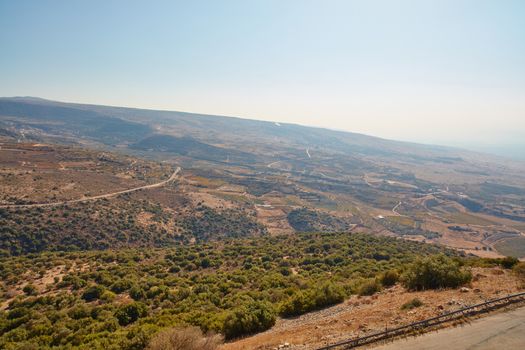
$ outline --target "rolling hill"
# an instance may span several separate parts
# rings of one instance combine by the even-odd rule
[[[498,256],[497,247],[506,247],[502,243],[510,239],[517,248],[513,255],[525,256],[525,238],[522,231],[525,226],[525,165],[518,162],[459,149],[394,141],[353,133],[282,123],[275,123],[228,117],[176,112],[65,103],[33,98],[0,98],[0,136],[5,142],[35,144],[60,144],[75,148],[111,152],[164,164],[173,168],[181,166],[184,185],[175,191],[184,197],[190,208],[205,207],[201,221],[183,224],[193,237],[221,237],[227,233],[205,234],[206,230],[215,231],[206,220],[224,215],[239,223],[245,218],[255,229],[241,228],[240,235],[267,232],[272,235],[287,234],[307,229],[364,231],[382,235],[400,236],[408,239],[439,243],[479,255]],[[163,208],[163,215],[169,218],[164,228],[167,233],[182,230],[174,217],[179,208]],[[20,193],[21,198],[4,198],[4,204],[27,200],[32,194]],[[170,240],[162,238],[143,245],[169,244]],[[18,170],[27,168],[27,164],[17,163],[12,166]],[[87,242],[79,246],[97,247]],[[150,203],[158,204],[153,196]]]
[[[393,141],[364,135],[289,124],[185,113],[63,103],[32,98],[1,98],[0,111],[0,349],[145,349],[152,340],[163,343],[164,331],[189,333],[187,326],[218,332],[228,340],[220,349],[272,348],[290,341],[307,350],[357,334],[367,334],[384,327],[384,319],[399,325],[485,299],[519,291],[521,262],[503,255],[525,257],[525,166],[518,162],[458,149]],[[436,287],[453,289],[414,291],[407,283],[422,265],[435,269],[430,276],[446,272]],[[473,293],[456,288],[468,283]]]

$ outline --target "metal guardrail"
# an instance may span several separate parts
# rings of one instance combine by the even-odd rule
[[[467,307],[438,316],[395,328],[371,334],[367,336],[359,337],[343,341],[319,348],[316,350],[349,349],[402,335],[422,329],[459,319],[463,317],[475,315],[484,312],[502,307],[525,300],[525,292],[522,292],[482,303]]]

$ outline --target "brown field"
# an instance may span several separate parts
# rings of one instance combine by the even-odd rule
[[[9,144],[7,148],[5,144],[0,149],[0,164],[2,165],[0,173],[0,204],[42,203],[75,199],[119,191],[141,186],[159,181],[170,174],[171,168],[141,161],[124,156],[99,152],[94,152],[58,146],[48,146],[28,144]]]

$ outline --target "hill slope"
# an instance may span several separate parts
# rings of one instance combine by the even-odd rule
[[[364,135],[295,125],[189,113],[63,103],[32,98],[0,98],[0,139],[9,142],[57,143],[119,152],[168,164],[173,168],[182,165],[189,190],[184,193],[193,208],[202,205],[215,211],[236,210],[257,228],[259,224],[270,234],[287,234],[300,230],[310,229],[363,231],[443,244],[481,255],[496,256],[498,247],[507,251],[505,242],[512,239],[514,256],[525,256],[525,166],[520,163],[457,149],[392,141]],[[208,237],[205,231],[219,229],[210,226],[210,219],[215,215],[204,210],[201,221],[184,224],[193,236]],[[176,232],[175,226],[172,222],[165,230]]]

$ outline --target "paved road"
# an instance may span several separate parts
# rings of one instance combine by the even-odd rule
[[[123,194],[135,192],[140,190],[161,187],[174,180],[178,174],[182,170],[179,166],[171,176],[167,179],[157,183],[138,187],[120,191],[89,197],[72,200],[56,202],[46,203],[31,204],[19,205],[0,205],[0,208],[15,208],[13,209],[22,208],[50,207],[55,206],[92,201],[105,198],[109,198],[117,196]]]
[[[372,348],[375,350],[480,350],[514,350],[525,349],[525,307],[516,310],[504,313],[500,313],[473,321],[469,324],[426,334],[422,336],[397,340],[392,343]]]

